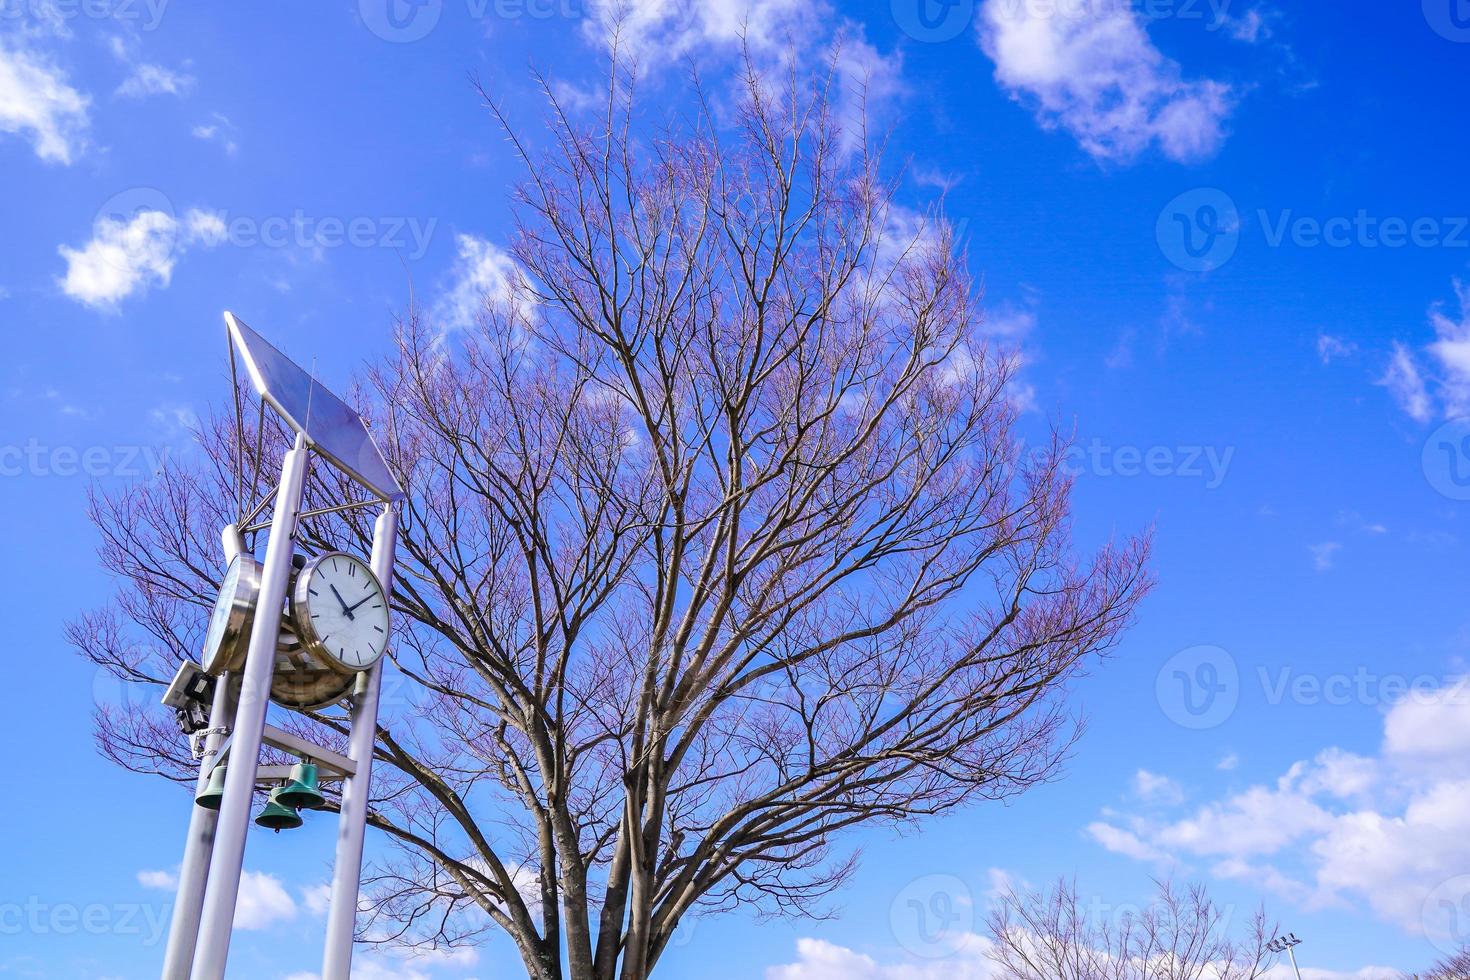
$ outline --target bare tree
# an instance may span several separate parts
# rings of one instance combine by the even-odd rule
[[[1262,911],[1252,914],[1244,938],[1238,942],[1228,935],[1229,917],[1198,884],[1182,888],[1170,882],[1158,882],[1156,899],[1146,907],[1135,909],[1090,905],[1080,896],[1075,883],[1060,880],[1050,893],[1014,889],[1001,897],[988,921],[1000,980],[1251,980],[1262,975],[1271,962],[1265,946],[1272,934]]]
[[[1405,975],[1405,980],[1470,980],[1470,947],[1467,947],[1440,962],[1427,973]]]
[[[1072,558],[1062,438],[1028,452],[1014,433],[1014,357],[987,347],[963,257],[940,213],[905,211],[878,157],[836,123],[828,77],[772,76],[747,63],[733,115],[701,104],[688,120],[648,133],[616,68],[595,125],[579,124],[550,93],[549,136],[538,148],[491,104],[526,165],[509,283],[469,328],[443,331],[415,309],[401,321],[397,354],[373,371],[359,399],[409,490],[396,581],[397,629],[388,704],[380,724],[370,824],[398,846],[376,865],[368,938],[437,945],[472,943],[493,929],[510,935],[534,980],[648,978],[686,915],[746,906],[770,914],[818,914],[855,867],[838,836],[856,825],[905,825],[977,800],[1006,798],[1053,774],[1077,729],[1064,701],[1067,680],[1114,645],[1147,587],[1145,539],[1107,546],[1086,563]],[[255,442],[225,419],[204,426],[198,460],[93,504],[105,565],[121,577],[117,602],[76,622],[70,636],[85,655],[126,681],[156,685],[194,651],[215,585],[217,527],[233,518],[230,454]],[[124,766],[186,779],[191,763],[165,717],[103,709],[97,719],[101,749]],[[299,536],[302,549],[364,548],[369,530],[360,518],[312,518]],[[342,734],[340,711],[296,718],[320,738]],[[332,475],[318,468],[308,500],[332,500]]]

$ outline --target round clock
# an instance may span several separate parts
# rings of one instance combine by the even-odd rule
[[[241,551],[229,564],[216,601],[206,635],[203,650],[203,664],[207,673],[217,676],[226,671],[239,669],[243,664],[250,630],[258,600],[261,580],[261,565],[250,555]]]
[[[389,615],[387,598],[380,582],[363,559],[345,553],[328,553],[306,564],[298,576],[292,598],[293,619],[297,632],[306,651],[342,673],[357,673],[371,668],[386,652],[389,636]]]

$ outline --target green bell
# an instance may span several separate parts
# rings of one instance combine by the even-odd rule
[[[220,808],[224,792],[226,769],[225,765],[219,765],[212,769],[206,786],[195,797],[196,804],[207,809],[218,811]]]
[[[255,819],[256,825],[279,832],[284,829],[294,829],[302,826],[303,820],[294,808],[284,805],[279,800],[284,787],[278,787],[271,792],[267,802]]]
[[[276,798],[285,806],[298,809],[319,809],[326,803],[325,798],[319,789],[318,768],[315,764],[303,762],[293,765],[290,776],[290,782],[276,793]]]

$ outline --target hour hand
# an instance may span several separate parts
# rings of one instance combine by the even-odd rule
[[[343,613],[347,615],[349,619],[353,618],[352,608],[349,607],[335,586],[334,584],[330,586],[332,592],[341,606]]]

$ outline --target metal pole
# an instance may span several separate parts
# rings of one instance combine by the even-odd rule
[[[1302,980],[1300,971],[1294,956],[1294,949],[1292,946],[1288,946],[1287,951],[1297,980]]]
[[[162,974],[163,980],[187,980],[193,960],[199,929],[218,816],[216,812],[193,804],[184,856],[179,873],[177,890]],[[217,679],[209,720],[209,731],[205,738],[195,796],[205,787],[225,731],[231,724],[234,705],[234,675],[226,672]]]
[[[356,774],[343,783],[337,847],[329,906],[322,980],[349,980],[359,893],[365,829],[381,682],[384,663],[381,659],[366,675],[366,682],[352,704],[348,756],[356,763]],[[370,566],[384,588],[384,595],[391,598],[398,519],[393,504],[388,504],[377,518]]]
[[[284,603],[289,584],[296,526],[307,472],[308,452],[305,437],[298,434],[294,448],[286,454],[274,507],[269,540],[264,558],[260,595],[249,644],[215,840],[214,857],[209,870],[199,944],[192,974],[193,980],[224,980],[259,758]]]

